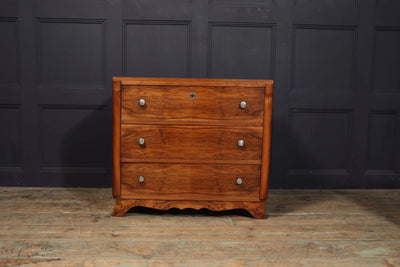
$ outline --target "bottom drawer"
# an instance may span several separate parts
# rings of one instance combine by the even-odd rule
[[[261,165],[201,164],[140,163],[121,163],[121,198],[146,199],[181,200],[213,200],[236,201],[258,201],[259,197],[260,177]]]

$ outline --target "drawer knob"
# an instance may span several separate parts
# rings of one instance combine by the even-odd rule
[[[237,185],[241,185],[243,182],[242,178],[237,178],[236,183]]]
[[[142,106],[144,106],[146,102],[144,99],[140,99],[139,101],[139,105]]]
[[[143,176],[139,176],[138,178],[138,182],[141,183],[145,182],[144,181],[144,177]]]
[[[244,140],[238,140],[237,144],[239,147],[243,147],[244,145]]]
[[[247,107],[247,103],[244,101],[243,100],[240,104],[240,108],[245,109]]]
[[[138,142],[140,146],[141,145],[144,145],[145,143],[145,142],[144,138],[139,138]]]

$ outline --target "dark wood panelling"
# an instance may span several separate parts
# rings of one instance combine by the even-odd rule
[[[366,149],[362,179],[366,187],[400,187],[400,118],[399,114],[400,106],[400,55],[398,47],[400,46],[400,2],[395,0],[376,0],[375,15],[372,34],[373,40],[373,45],[371,51],[371,56],[372,62],[370,70],[371,76],[370,80],[369,97],[367,106],[368,118]]]
[[[277,0],[249,0],[245,1],[241,0],[209,0],[208,8],[209,8],[208,14],[211,21],[215,20],[234,21],[252,21],[267,22],[271,22],[275,20],[275,13],[270,10],[276,6]]]
[[[293,51],[292,62],[292,89],[302,91],[302,90],[325,91],[325,92],[332,91],[336,92],[353,90],[354,84],[354,66],[356,46],[356,32],[355,27],[318,25],[296,25],[293,34],[293,43],[292,47]]]
[[[270,78],[275,80],[271,166],[270,180],[272,187],[381,187],[400,186],[400,134],[399,130],[400,90],[400,2],[396,0],[249,0],[84,0],[1,0],[0,6],[0,118],[2,150],[0,154],[0,185],[111,186],[111,78],[120,75],[167,77]]]
[[[123,51],[123,72],[125,76],[133,76],[140,77],[144,76],[161,77],[190,77],[191,42],[191,29],[189,21],[144,21],[124,20]]]
[[[122,18],[133,18],[143,20],[189,20],[192,15],[192,11],[191,0],[169,0],[166,4],[165,0],[121,0],[122,12]]]
[[[399,141],[399,134],[397,131],[398,126],[397,124],[398,114],[394,111],[374,111],[370,113],[369,121],[368,142],[367,165],[367,172],[375,171],[380,170],[379,171],[388,173],[396,171],[396,160],[399,155],[396,155]]]
[[[369,112],[368,125],[368,137],[365,161],[365,170],[363,174],[364,183],[366,187],[376,187],[387,188],[400,186],[400,133],[400,114],[399,110],[379,109],[381,110],[372,110]]]
[[[292,151],[294,155],[292,163],[292,167],[299,169],[347,169],[350,157],[349,143],[351,139],[352,116],[350,111],[346,110],[317,110],[296,109],[292,110],[291,125],[291,129],[294,140],[297,143]],[[307,161],[304,155],[311,157],[312,161]],[[320,127],[315,127],[317,125]]]
[[[392,9],[397,9],[399,7],[398,4],[399,2],[396,0],[376,0],[376,4],[378,9],[387,9],[385,10]]]
[[[22,144],[23,146],[21,135],[21,114],[19,105],[0,105],[0,159],[0,168],[18,167],[19,169],[22,165]]]
[[[379,25],[390,25],[395,26],[395,25],[399,26],[400,24],[400,18],[399,14],[400,8],[400,2],[397,0],[375,0],[376,2],[376,11],[375,9],[376,17],[376,24]]]
[[[395,110],[374,110],[370,112],[369,119],[369,127],[368,134],[367,151],[365,167],[365,171],[363,176],[366,187],[376,187],[385,188],[400,187],[400,137],[400,112]]]
[[[89,166],[94,167],[102,166],[105,162],[107,158],[107,147],[103,142],[106,132],[96,131],[102,129],[102,120],[104,116],[104,106],[74,105],[41,105],[40,116],[39,123],[40,121],[41,167],[85,167]]]
[[[303,109],[293,109],[291,112],[291,157],[289,160],[289,167],[288,172],[289,180],[294,179],[301,179],[289,176],[298,176],[302,179],[308,179],[322,175],[329,176],[334,176],[339,184],[345,183],[339,180],[347,179],[349,174],[350,158],[351,148],[350,144],[352,136],[352,114],[350,110],[325,110]],[[298,185],[306,183],[308,181],[297,181]]]
[[[23,159],[23,148],[21,122],[21,112],[20,105],[0,104],[0,184],[4,186],[11,185],[21,185],[21,181],[24,174]]]
[[[243,23],[211,22],[209,26],[209,34],[208,38],[209,42],[208,51],[208,77],[217,78],[241,78],[264,79],[269,79],[273,76],[274,60],[274,33],[272,25],[252,23]]]
[[[374,80],[373,87],[375,92],[380,93],[395,93],[400,94],[400,27],[378,27],[375,32],[374,67],[373,76],[374,74]]]
[[[18,1],[12,0],[2,0],[1,3],[0,13],[0,17],[17,17],[18,15]]]
[[[359,0],[293,0],[296,7],[320,8],[325,9],[333,9],[352,8],[357,8],[359,5]]]
[[[89,19],[39,18],[37,29],[37,53],[38,75],[37,79],[38,86],[47,89],[105,89],[105,44],[104,19]]]
[[[95,184],[102,186],[109,184],[110,167],[108,162],[110,159],[111,150],[108,143],[109,131],[104,128],[105,106],[79,105],[66,105],[53,104],[49,105],[40,105],[39,121],[40,127],[39,139],[40,163],[39,174],[42,183],[46,183],[49,186],[92,186]],[[26,185],[30,185],[28,181]]]
[[[83,1],[79,0],[70,0],[66,1],[62,0],[36,0],[34,10],[35,16],[40,17],[45,17],[64,18],[68,17],[73,18],[84,18],[104,17],[110,11],[107,5],[106,6],[107,1],[101,0],[87,0]]]
[[[19,47],[19,35],[17,18],[13,17],[0,17],[0,30],[1,34],[0,43],[0,58],[1,56],[0,65],[0,90],[9,89],[15,89],[19,88],[20,84]]]

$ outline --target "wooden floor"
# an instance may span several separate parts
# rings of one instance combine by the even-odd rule
[[[113,202],[110,189],[32,188],[0,188],[0,266],[103,266],[326,266],[400,266],[400,190],[271,190],[269,199],[266,205],[268,216],[267,220],[257,220],[247,217],[247,212],[235,211],[214,213],[209,211],[175,210],[167,212],[139,209],[121,218],[111,217]]]

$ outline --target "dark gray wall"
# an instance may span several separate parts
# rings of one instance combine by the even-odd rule
[[[191,0],[0,0],[0,186],[111,186],[111,76],[250,78],[275,80],[272,152],[271,187],[341,188],[346,187],[400,187],[400,1],[393,0]]]

